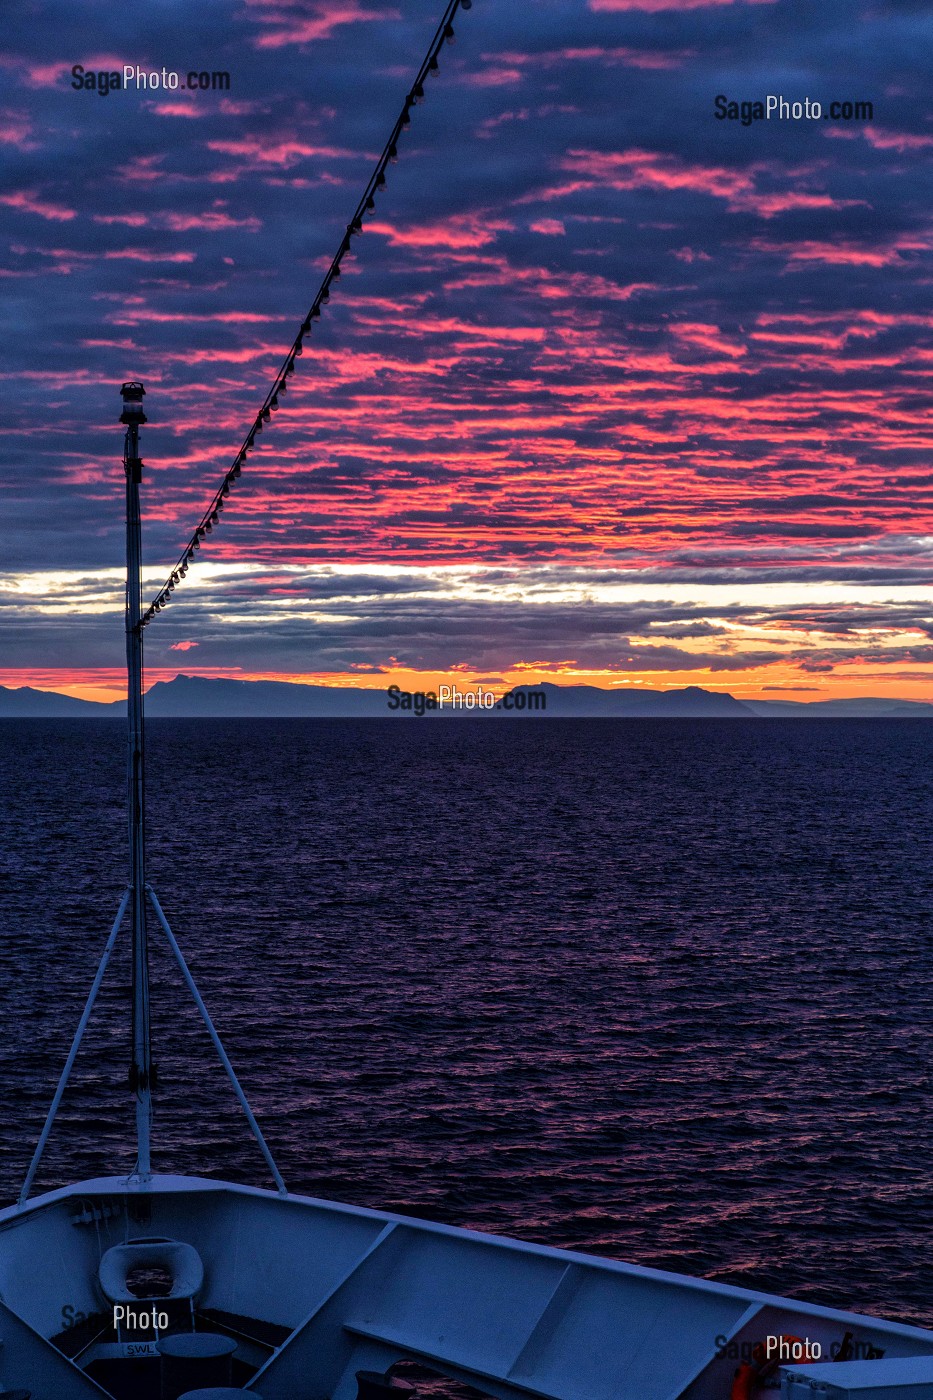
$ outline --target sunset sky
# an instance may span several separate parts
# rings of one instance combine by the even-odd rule
[[[417,110],[381,199],[217,530],[170,607],[145,631],[148,681],[189,673],[420,687],[454,675],[504,684],[538,679],[658,688],[696,684],[746,697],[817,699],[856,694],[933,699],[933,464],[931,460],[933,117],[929,72],[933,10],[915,0],[474,0]],[[123,483],[119,383],[146,382],[144,549],[148,598],[164,578],[241,442],[330,260],[442,11],[443,0],[155,0],[144,7],[54,0],[5,12],[0,109],[3,427],[0,464],[0,681],[109,699],[122,688]],[[92,69],[229,70],[230,92],[74,91],[71,65]],[[872,102],[871,120],[717,120],[715,97]]]

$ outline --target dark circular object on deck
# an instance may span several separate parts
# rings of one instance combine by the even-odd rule
[[[414,1388],[403,1382],[396,1382],[387,1374],[364,1370],[356,1373],[358,1388],[357,1400],[402,1400],[415,1395]]]
[[[162,1338],[157,1344],[161,1360],[161,1400],[176,1400],[193,1389],[229,1387],[232,1379],[232,1357],[238,1345],[233,1339],[221,1334],[207,1333],[183,1333]]]

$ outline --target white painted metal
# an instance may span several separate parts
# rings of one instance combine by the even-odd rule
[[[121,1341],[123,1342],[97,1343],[82,1357],[83,1364],[88,1365],[91,1361],[108,1360],[135,1360],[141,1358],[158,1359],[159,1354],[156,1341]]]
[[[148,958],[145,889],[145,806],[143,694],[142,689],[143,643],[141,624],[141,527],[139,490],[142,464],[139,455],[139,422],[143,417],[140,399],[138,415],[127,411],[127,389],[124,385],[124,421],[127,425],[124,460],[126,479],[126,610],[125,621],[128,691],[127,707],[128,721],[128,811],[130,854],[130,903],[133,943],[132,960],[132,1047],[131,1086],[134,1093],[138,1150],[137,1169],[143,1179],[150,1174],[151,1088],[151,1055]]]
[[[161,1268],[171,1275],[172,1285],[165,1297],[172,1299],[196,1299],[203,1285],[203,1265],[197,1251],[189,1244],[172,1240],[149,1240],[112,1246],[103,1256],[98,1273],[98,1282],[105,1297],[109,1302],[134,1304],[140,1301],[140,1295],[130,1290],[126,1281],[131,1270],[138,1267]]]
[[[101,1252],[127,1238],[153,1234],[189,1243],[204,1262],[202,1306],[282,1326],[284,1337],[245,1389],[269,1400],[356,1400],[355,1371],[382,1370],[410,1357],[503,1400],[729,1400],[735,1363],[721,1339],[746,1348],[772,1334],[791,1334],[819,1342],[826,1356],[848,1331],[861,1352],[871,1347],[891,1358],[933,1357],[933,1332],[719,1284],[376,1211],[195,1178],[153,1176],[147,1190],[135,1178],[91,1180],[0,1213],[0,1296],[19,1319],[19,1332],[1,1323],[0,1386],[30,1385],[37,1360],[60,1329],[63,1305],[89,1312],[102,1305],[96,1282]],[[79,1368],[65,1361],[53,1387],[32,1386],[36,1400],[79,1400],[91,1392]]]
[[[933,1356],[852,1361],[841,1363],[818,1363],[782,1368],[781,1400],[933,1400]]]

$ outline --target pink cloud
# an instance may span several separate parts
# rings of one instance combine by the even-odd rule
[[[0,203],[27,213],[34,214],[51,221],[67,221],[76,217],[76,210],[41,199],[35,191],[18,191],[12,194],[0,196]]]
[[[246,311],[215,312],[202,314],[175,312],[162,312],[148,308],[132,311],[121,311],[106,318],[110,325],[173,324],[191,323],[196,324],[218,323],[223,324],[267,324],[271,322],[281,322],[285,318]]]
[[[478,87],[494,87],[505,86],[520,82],[524,76],[520,67],[508,67],[497,64],[486,68],[464,73],[460,75],[459,81],[467,86]]]
[[[188,365],[211,364],[249,364],[256,360],[276,355],[280,349],[280,343],[270,342],[260,342],[247,347],[236,349],[194,349],[177,352],[165,352],[162,357],[163,361]]]
[[[585,178],[559,188],[561,192],[571,193],[598,184],[621,190],[652,187],[668,190],[690,190],[734,201],[750,195],[754,187],[752,176],[742,169],[689,164],[677,157],[638,148],[632,148],[621,152],[605,152],[582,149],[571,149],[561,162],[562,169]]]
[[[200,118],[206,115],[206,108],[198,106],[192,99],[191,101],[161,102],[151,104],[150,108],[156,115],[194,119]]]
[[[32,65],[27,70],[25,81],[26,85],[32,87],[58,86],[64,77],[71,72],[74,60],[67,61],[61,60],[49,63]],[[121,72],[126,59],[109,54],[97,54],[81,60],[85,71]]]
[[[541,67],[548,69],[563,66],[570,62],[579,62],[587,64],[599,63],[608,66],[618,65],[651,70],[664,70],[679,67],[694,51],[685,49],[664,51],[618,46],[608,48],[596,45],[526,53],[512,52],[495,55],[483,55],[484,59],[510,65],[514,68]]]
[[[498,231],[512,231],[514,225],[508,221],[488,219],[480,215],[460,215],[432,224],[420,224],[401,229],[388,222],[373,221],[367,224],[367,230],[384,235],[393,247],[466,249],[483,247],[495,242]]]
[[[525,196],[521,202],[560,197],[597,186],[626,190],[653,188],[671,191],[688,190],[726,200],[731,211],[751,211],[766,219],[791,209],[841,208],[861,202],[835,200],[827,194],[807,192],[798,188],[776,193],[761,193],[756,187],[756,176],[764,167],[732,168],[691,164],[671,155],[635,148],[620,152],[604,152],[580,149],[571,149],[561,162],[562,168],[583,178]]]
[[[748,208],[765,218],[794,209],[818,209],[850,207],[863,202],[854,200],[834,200],[831,196],[824,194],[807,194],[793,189],[783,193],[759,194],[752,195],[742,204],[735,204],[734,208]]]
[[[182,232],[196,229],[210,231],[227,230],[233,228],[244,228],[252,232],[258,232],[262,227],[262,221],[254,216],[243,219],[236,219],[222,211],[214,209],[197,214],[168,213],[160,217],[159,223],[173,231]]]
[[[657,12],[666,10],[683,11],[738,3],[740,0],[588,0],[588,7],[594,12],[620,12],[634,10]],[[742,3],[776,3],[776,0],[742,0]]]
[[[133,158],[124,166],[118,168],[116,173],[122,179],[130,182],[151,181],[165,178],[164,172],[158,168],[165,159],[165,153],[157,153],[146,156],[138,156]]]
[[[146,227],[149,223],[149,217],[141,213],[131,213],[133,214],[107,215],[96,214],[92,216],[94,221],[106,225],[118,224],[131,227]]]
[[[556,236],[565,235],[566,231],[564,223],[560,220],[552,218],[545,218],[534,221],[530,225],[530,230],[545,236]]]
[[[26,82],[28,86],[47,86],[54,85],[69,71],[72,65],[64,61],[54,63],[31,66],[27,71]]]
[[[543,327],[497,325],[466,321],[453,318],[432,317],[421,314],[415,323],[408,323],[401,319],[393,322],[390,318],[382,317],[375,324],[381,325],[394,324],[400,330],[408,330],[411,334],[424,335],[476,337],[488,343],[539,343],[545,339],[546,333]],[[366,324],[365,318],[357,317],[358,324]]]
[[[22,114],[8,110],[0,113],[0,144],[13,145],[24,151],[36,149],[38,143],[32,139],[32,125]]]
[[[621,284],[599,275],[581,272],[561,273],[545,268],[515,266],[503,257],[485,255],[461,260],[470,262],[470,270],[445,282],[445,290],[450,291],[468,288],[494,287],[513,288],[519,285],[526,285],[534,296],[551,300],[589,298],[604,298],[611,301],[626,301],[641,292],[658,290],[657,284],[644,282]]]
[[[170,644],[169,649],[185,652],[197,647],[200,643],[190,640],[186,640]]]
[[[767,252],[785,253],[790,263],[823,263],[829,265],[880,267],[897,265],[902,262],[902,254],[928,252],[933,246],[933,237],[904,235],[873,245],[836,240],[832,241],[805,240],[786,245],[764,240],[755,240],[755,247]]]
[[[312,158],[340,159],[357,157],[358,153],[343,148],[310,144],[294,139],[282,140],[272,145],[258,138],[245,138],[237,140],[207,142],[207,148],[214,152],[245,158],[250,168],[277,166],[289,167],[302,160]]]
[[[109,250],[100,255],[106,260],[125,260],[147,262],[189,263],[194,261],[196,256],[194,252],[182,251],[170,253],[159,252],[149,249],[130,247],[122,249]],[[88,254],[87,257],[93,260],[95,254]]]
[[[252,11],[265,11],[254,15],[259,23],[271,27],[269,32],[262,34],[254,41],[257,48],[274,49],[293,44],[305,44],[329,39],[338,27],[354,23],[378,21],[399,18],[397,11],[377,11],[365,9],[353,0],[343,0],[339,3],[317,3],[311,16],[297,14],[290,6],[271,0],[247,0],[247,8]]]
[[[864,130],[863,135],[874,148],[882,150],[894,150],[900,153],[924,150],[933,147],[933,136],[888,131],[868,125]]]
[[[115,339],[89,338],[80,340],[81,347],[92,348],[106,348],[137,351],[139,347],[132,339]]]
[[[256,101],[222,98],[219,104],[220,111],[227,115],[251,115],[266,110],[262,103]]]
[[[717,326],[703,323],[682,322],[671,326],[672,333],[680,339],[692,345],[734,358],[739,358],[747,353],[744,346],[734,344],[727,339]]]
[[[11,251],[19,256],[36,254],[56,260],[58,264],[57,271],[65,271],[74,265],[102,260],[127,260],[148,263],[189,263],[195,261],[195,253],[184,251],[168,253],[133,247],[97,252],[52,248],[31,247],[23,245],[11,245]]]

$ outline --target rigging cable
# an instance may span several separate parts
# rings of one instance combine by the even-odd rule
[[[411,111],[425,96],[425,80],[439,68],[439,55],[444,45],[454,40],[453,21],[459,10],[470,10],[473,0],[448,0],[445,12],[386,143],[311,306],[300,327],[273,382],[232,463],[171,572],[141,617],[138,625],[141,630],[166,607],[194,561],[203,541],[217,525],[229,494],[239,478],[248,456],[286,391],[288,378],[294,373],[296,358],[302,355],[304,342],[340,276],[342,259],[350,252],[352,238],[361,233],[365,216],[374,209],[376,196],[386,186],[386,166],[396,159],[399,139],[411,121]]]

